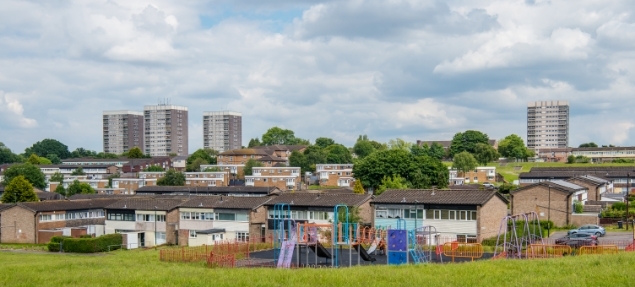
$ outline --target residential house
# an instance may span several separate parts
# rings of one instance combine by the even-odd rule
[[[274,186],[283,191],[300,189],[298,188],[301,183],[300,174],[300,167],[252,167],[252,175],[245,175],[245,186],[265,187]]]
[[[129,159],[121,168],[122,173],[137,173],[141,172],[154,165],[162,167],[165,170],[169,169],[172,165],[172,159],[168,156],[156,156],[158,157],[147,158],[133,159]]]
[[[177,244],[178,232],[179,214],[178,207],[185,201],[182,199],[173,199],[143,198],[136,197],[117,200],[115,203],[106,206],[106,226],[105,230],[106,234],[119,233],[124,234],[125,238],[125,243],[129,248],[148,247],[165,244]]]
[[[592,162],[598,162],[596,163],[606,162],[610,162],[616,159],[635,159],[635,147],[587,147],[583,148],[571,148],[571,155],[578,157],[578,156],[582,156],[590,158]]]
[[[193,187],[217,186],[221,187],[230,185],[229,184],[230,177],[228,172],[217,172],[185,172],[186,180],[185,186]]]
[[[231,179],[239,178],[243,178],[244,176],[243,170],[244,166],[244,164],[219,164],[221,163],[214,165],[201,165],[200,167],[201,171],[204,171],[208,169],[216,169],[221,172],[227,172],[230,176],[231,174]]]
[[[212,195],[235,196],[259,197],[277,194],[281,192],[277,187],[262,187],[240,186],[215,186],[196,187],[174,186],[145,186],[136,190],[136,194],[141,195]]]
[[[353,169],[353,164],[316,164],[316,172],[319,176],[319,182],[320,186],[329,186],[350,187],[354,187],[354,180],[352,171]]]
[[[172,164],[172,166],[171,167],[176,170],[181,172],[185,172],[186,170],[187,164],[187,160],[188,156],[184,156],[186,155],[182,156],[171,157]]]
[[[612,182],[612,187],[608,188],[606,194],[617,193],[625,194],[630,177],[630,188],[632,193],[635,188],[633,181],[635,177],[635,167],[631,166],[616,166],[612,167],[604,166],[589,166],[587,167],[533,167],[530,171],[519,174],[519,182],[520,186],[524,186],[539,182],[548,181],[553,179],[558,180],[565,180],[574,177],[586,175],[593,176],[598,178],[605,179]]]
[[[376,228],[397,228],[398,220],[403,220],[403,224],[408,230],[418,227],[429,226],[433,227],[440,239],[445,241],[480,242],[484,239],[496,237],[502,220],[507,214],[507,206],[508,202],[501,194],[494,190],[467,189],[461,190],[456,189],[446,190],[430,189],[426,190],[387,190],[375,198],[372,203],[374,209],[373,224]]]
[[[566,181],[587,188],[588,192],[587,200],[592,201],[603,201],[603,196],[608,191],[613,189],[613,184],[611,181],[601,178],[589,175],[583,175],[567,179]]]
[[[61,160],[61,165],[84,166],[101,165],[105,165],[109,166],[113,165],[121,168],[131,160],[126,158],[110,159],[106,159],[86,158],[72,158],[70,159],[65,159]]]
[[[474,184],[488,182],[496,182],[496,167],[483,166],[485,167],[476,167],[475,169],[468,172],[460,172],[453,168],[449,167],[449,185],[458,185],[474,183]]]
[[[236,173],[231,174],[237,174],[239,178],[243,178],[242,168],[249,159],[253,159],[262,163],[264,167],[285,166],[289,166],[288,158],[293,151],[303,152],[306,146],[302,145],[275,145],[271,146],[262,146],[244,149],[231,150],[220,153],[217,158],[217,166],[236,166],[237,168]]]
[[[26,202],[14,204],[9,207],[5,206],[0,212],[0,228],[2,232],[0,240],[3,243],[19,243],[42,244],[49,242],[51,237],[62,235],[77,237],[81,235],[88,234],[99,236],[104,234],[104,208],[118,199],[97,199],[95,200],[55,200],[39,202]]]
[[[532,212],[536,212],[541,220],[551,220],[555,226],[563,226],[589,224],[598,224],[598,219],[597,213],[589,216],[583,214],[575,215],[574,203],[578,201],[584,204],[588,198],[588,188],[573,183],[561,180],[551,180],[532,184],[520,188],[510,192],[511,200],[511,214],[518,214]]]
[[[558,148],[554,147],[554,148],[543,147],[536,150],[536,156],[540,159],[545,162],[567,162],[569,154],[571,155],[572,148]]]
[[[134,178],[112,178],[112,188],[122,190],[124,194],[134,194],[136,190],[146,186],[156,186],[156,179]]]
[[[179,244],[185,246],[190,246],[211,245],[218,241],[225,240],[248,241],[251,239],[264,238],[265,227],[267,216],[267,211],[263,204],[270,200],[270,197],[245,197],[223,196],[197,196],[185,202],[179,206],[179,213],[180,217],[179,226]]]

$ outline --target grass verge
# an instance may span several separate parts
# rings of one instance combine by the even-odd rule
[[[392,266],[378,265],[354,268],[281,270],[267,269],[210,269],[201,263],[167,263],[158,261],[158,251],[154,250],[136,251],[118,251],[96,257],[75,255],[37,254],[28,254],[12,252],[0,252],[0,285],[5,286],[577,286],[630,286],[635,278],[635,272],[631,271],[635,264],[635,253],[623,253],[615,255],[593,255],[537,260],[488,260],[457,264],[433,264],[414,266]]]

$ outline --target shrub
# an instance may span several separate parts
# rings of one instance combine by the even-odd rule
[[[87,238],[69,238],[71,237],[56,238],[55,241],[62,241],[63,251],[68,252],[85,253],[104,252],[109,250],[109,246],[112,246],[110,250],[120,249],[122,242],[122,234],[108,234],[94,238],[91,237]],[[54,236],[49,244],[49,251],[56,251],[50,249],[57,243],[57,251],[59,251],[59,242],[53,242]]]
[[[554,228],[554,224],[553,221],[547,220],[540,220],[540,224],[543,229],[552,229]]]
[[[83,234],[85,235],[81,235],[80,238],[93,238],[91,234]]]
[[[611,207],[612,210],[617,210],[622,211],[626,210],[626,204],[623,202],[616,202],[612,204]]]
[[[583,213],[584,206],[583,205],[580,201],[575,200],[574,203],[574,209],[575,213]]]
[[[633,159],[629,159],[620,158],[612,160],[613,163],[635,163],[635,160]]]
[[[53,252],[59,252],[60,250],[60,244],[64,239],[71,238],[70,236],[53,236],[50,241],[47,245],[48,251]]]

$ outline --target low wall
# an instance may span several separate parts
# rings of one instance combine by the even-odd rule
[[[599,223],[599,218],[597,213],[584,213],[580,214],[572,214],[571,217],[571,224],[577,226],[581,226],[587,224],[594,224],[598,225]]]

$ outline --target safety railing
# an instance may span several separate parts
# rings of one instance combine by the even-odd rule
[[[451,242],[443,244],[443,255],[452,258],[452,262],[454,262],[455,258],[468,258],[472,260],[472,261],[477,258],[481,258],[484,252],[483,247],[480,243],[467,243]]]

